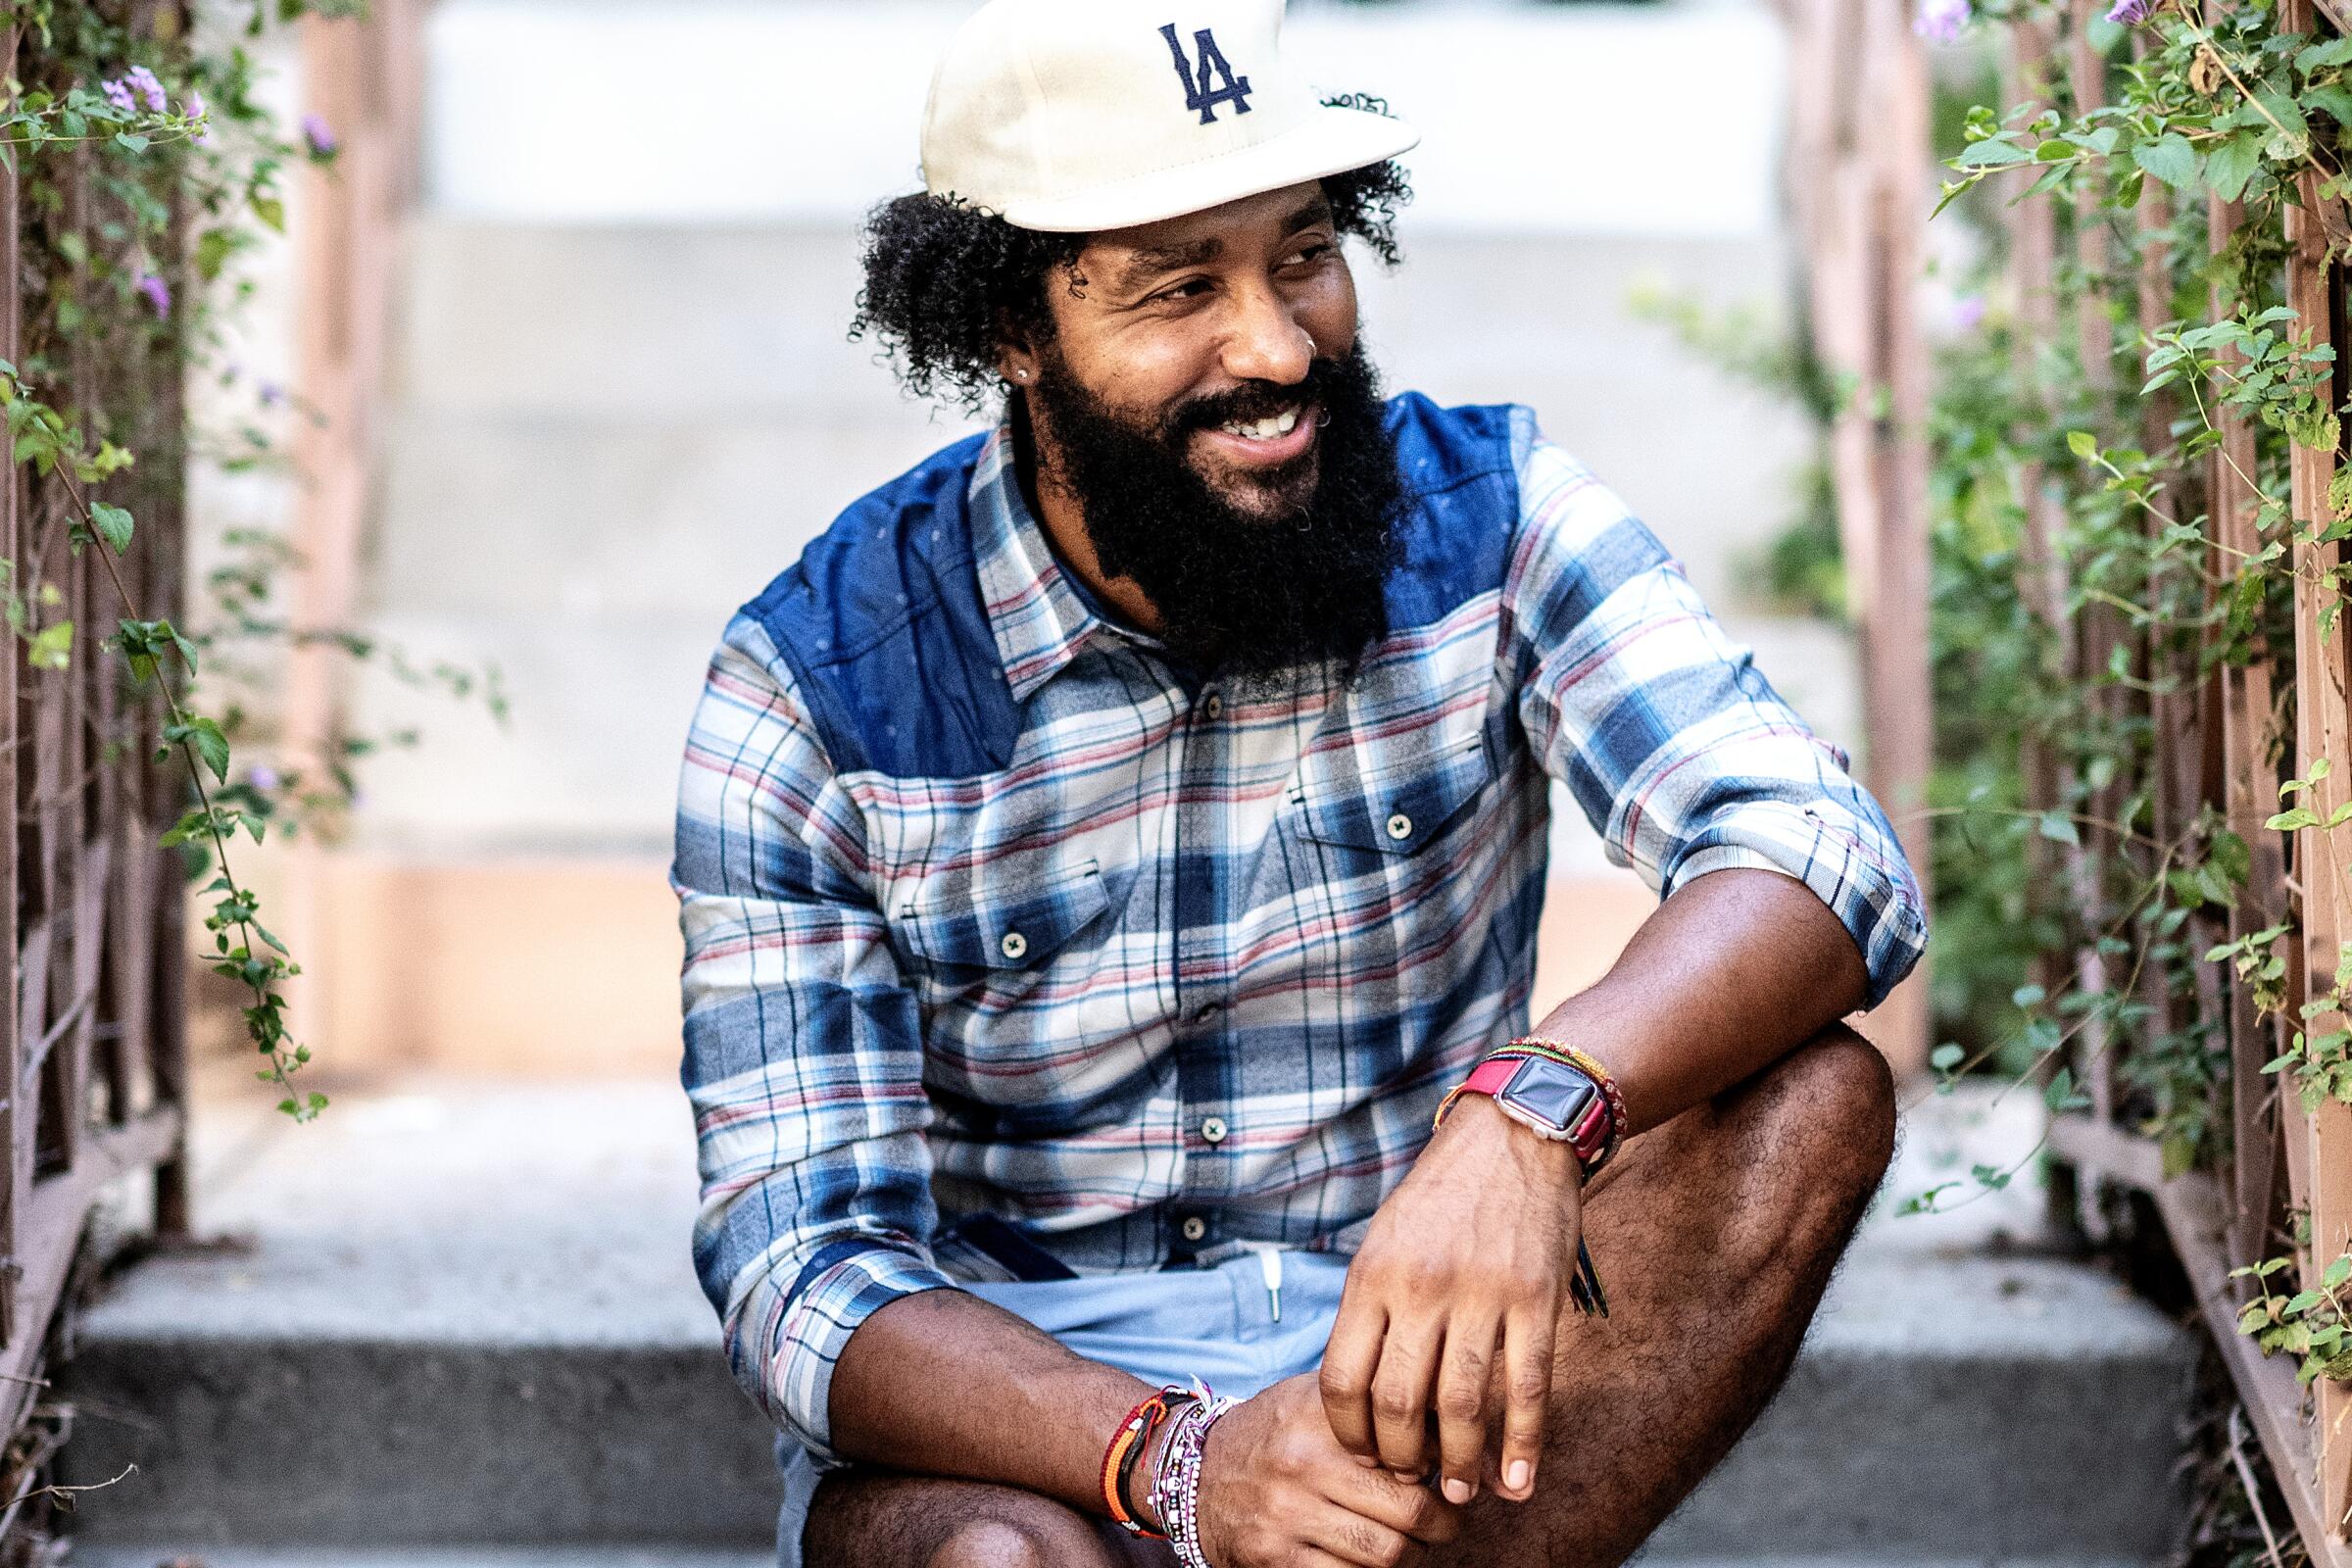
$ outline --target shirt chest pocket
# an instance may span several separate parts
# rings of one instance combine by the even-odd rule
[[[999,885],[983,871],[937,880],[909,891],[894,903],[892,924],[905,950],[946,984],[1018,985],[1019,976],[1040,972],[1107,912],[1110,902],[1097,861],[1089,860],[1048,876]]]
[[[1292,792],[1299,834],[1320,843],[1392,857],[1413,856],[1442,838],[1471,814],[1471,805],[1494,779],[1494,769],[1478,736],[1437,755],[1368,772],[1361,770],[1352,752],[1334,752],[1327,760],[1304,767]]]

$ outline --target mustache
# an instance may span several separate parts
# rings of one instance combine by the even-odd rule
[[[1287,409],[1312,403],[1328,408],[1328,391],[1342,368],[1337,359],[1315,359],[1300,381],[1289,384],[1253,380],[1225,392],[1202,395],[1178,406],[1163,423],[1171,437],[1229,423],[1250,423],[1276,415]]]

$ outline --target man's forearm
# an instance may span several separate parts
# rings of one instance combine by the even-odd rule
[[[1535,1032],[1592,1051],[1617,1078],[1627,1100],[1628,1134],[1642,1131],[1760,1071],[1863,1003],[1868,983],[1862,956],[1841,921],[1805,884],[1776,872],[1737,867],[1701,876],[1679,890],[1647,918],[1604,979],[1546,1014]]]
[[[833,1372],[829,1405],[832,1446],[846,1456],[916,1473],[1004,1483],[1054,1497],[1093,1515],[1102,1513],[1099,1467],[1115,1424],[1152,1389],[1125,1372],[1080,1357],[1021,1318],[962,1291],[935,1290],[898,1299],[875,1312],[852,1334]]]

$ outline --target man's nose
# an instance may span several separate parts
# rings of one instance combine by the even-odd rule
[[[1235,298],[1235,318],[1224,348],[1223,368],[1237,380],[1268,382],[1279,385],[1293,385],[1306,378],[1317,349],[1311,335],[1278,293],[1266,287],[1239,292]]]

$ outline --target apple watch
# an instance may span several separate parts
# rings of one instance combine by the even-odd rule
[[[1504,1114],[1545,1140],[1568,1144],[1588,1177],[1611,1155],[1622,1134],[1622,1102],[1605,1070],[1579,1052],[1545,1043],[1517,1042],[1486,1057],[1438,1109],[1438,1125],[1461,1094],[1483,1094],[1492,1098]]]

